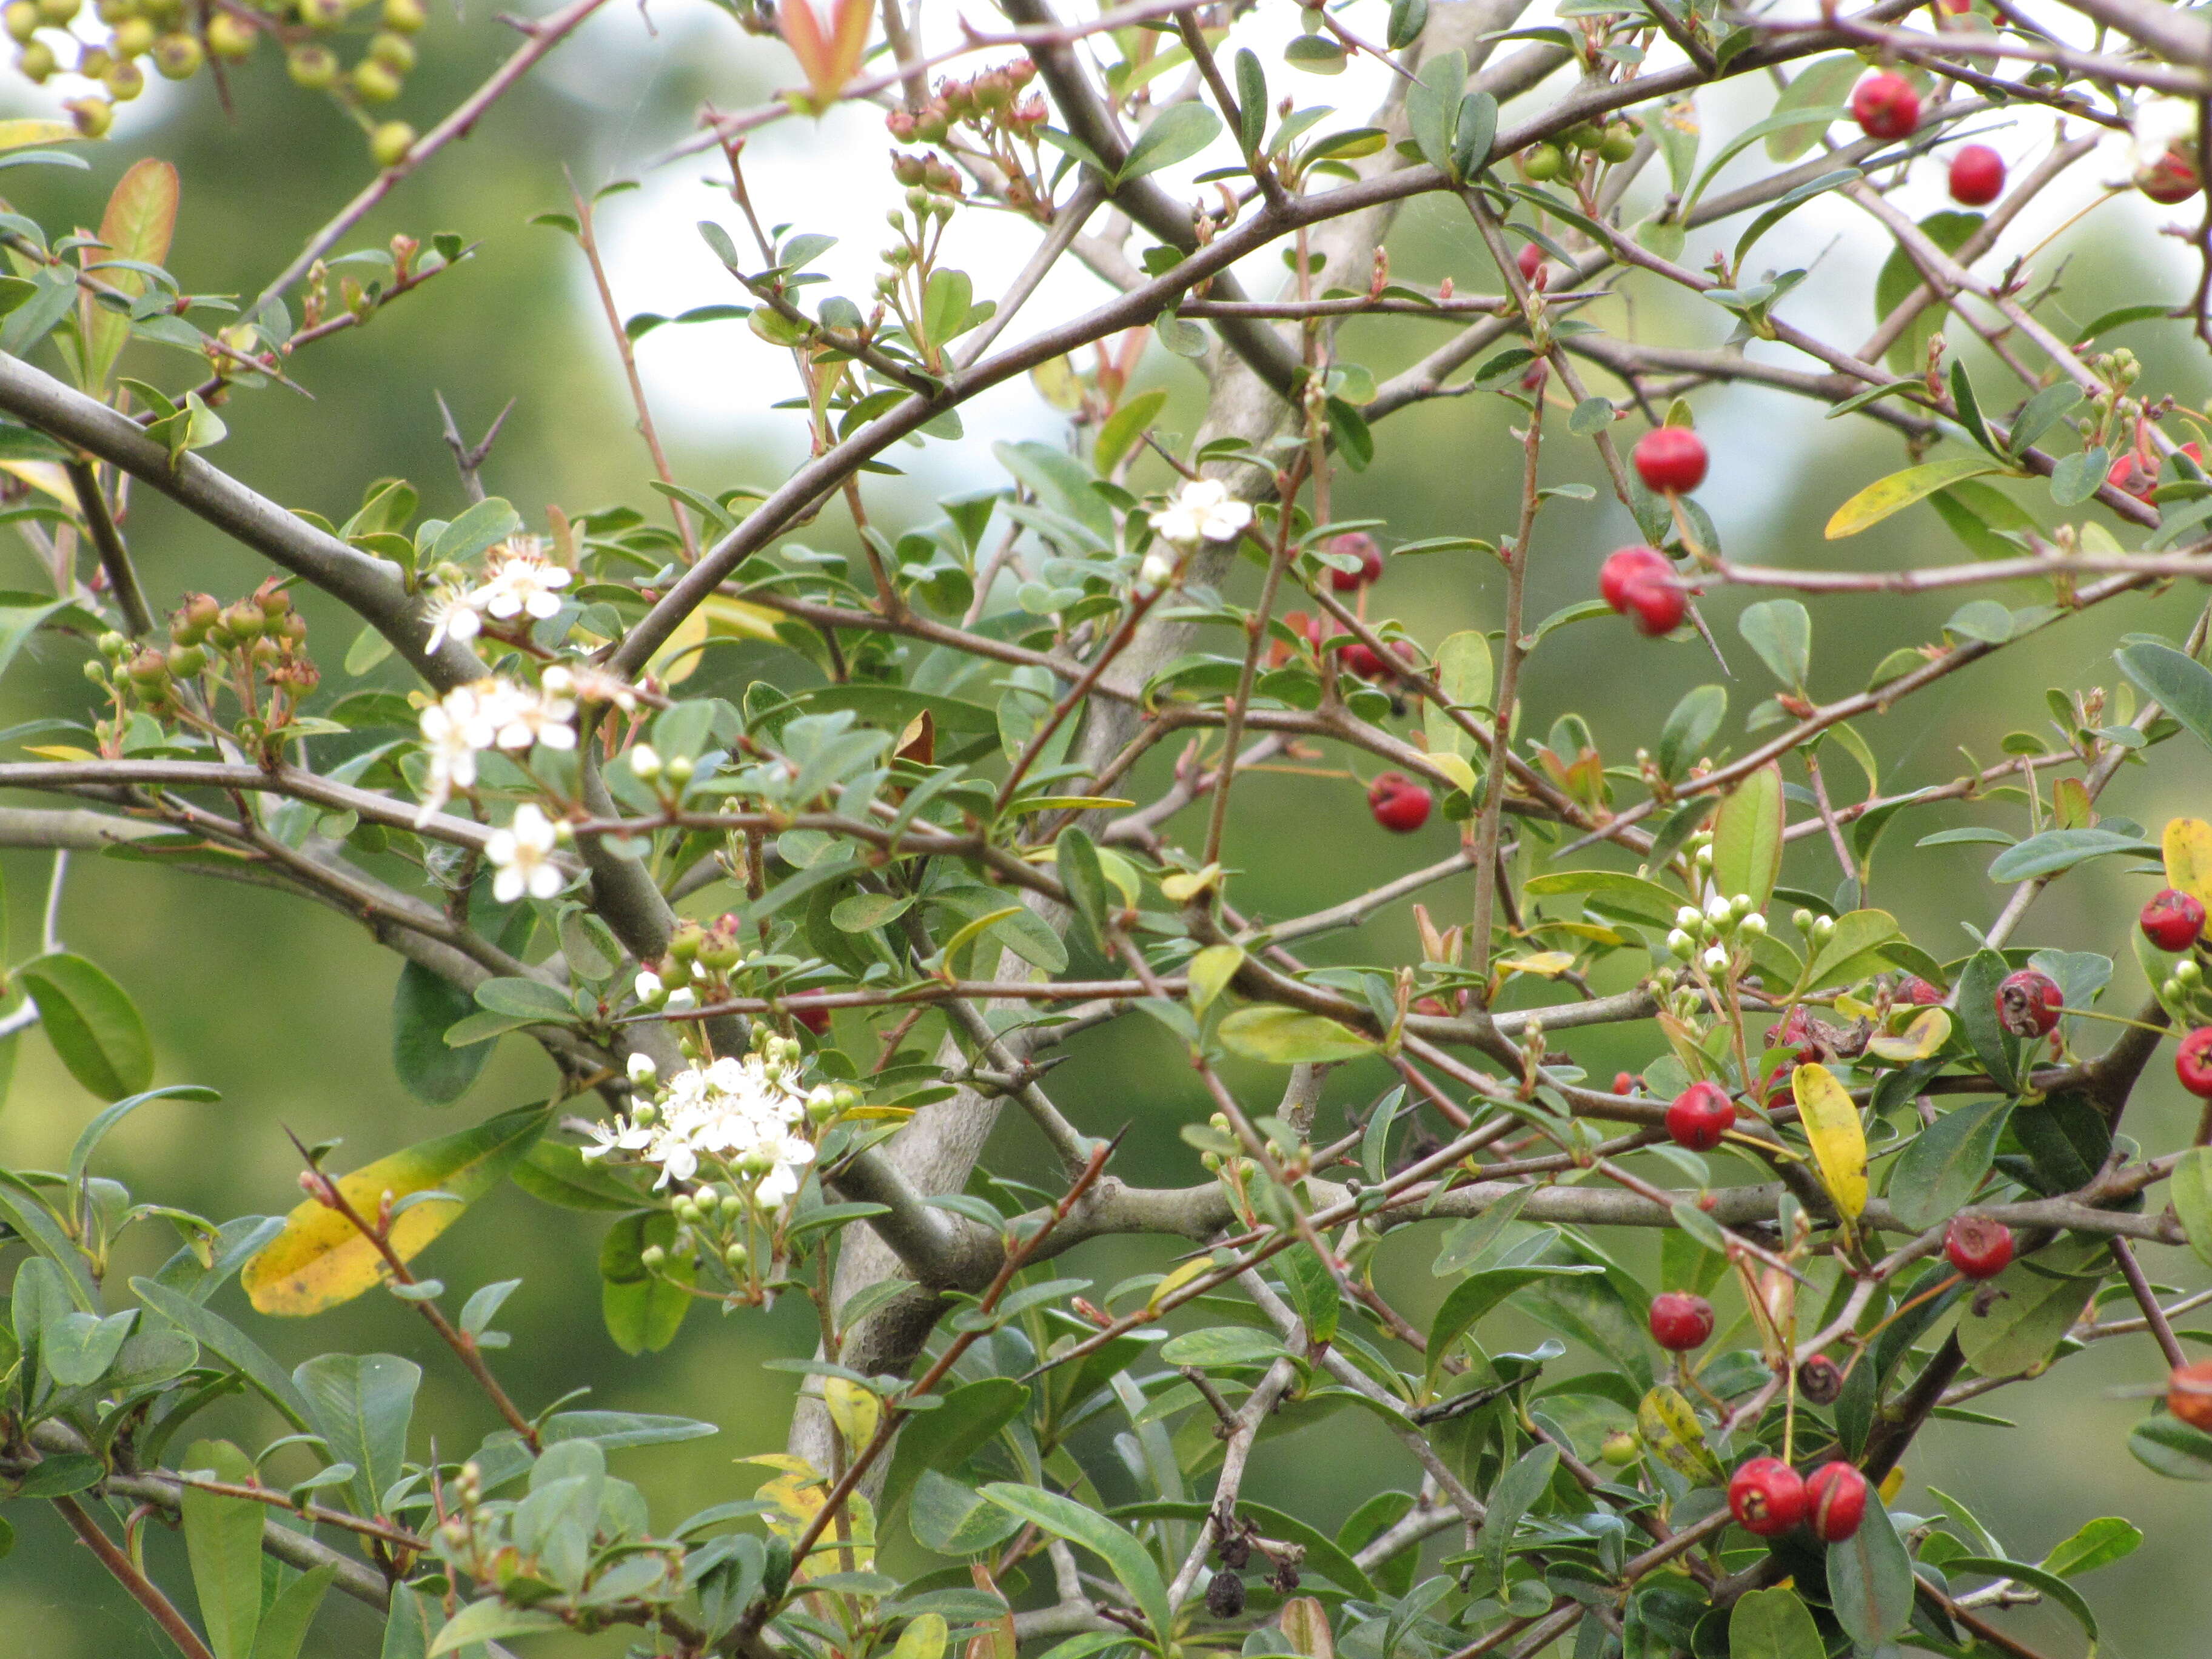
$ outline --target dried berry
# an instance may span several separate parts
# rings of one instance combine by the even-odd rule
[[[1206,1604],[1210,1613],[1219,1619],[1233,1619],[1243,1611],[1246,1600],[1246,1589],[1242,1577],[1235,1570],[1224,1568],[1213,1574],[1209,1582],[1206,1597]]]
[[[2056,1027],[2064,1006],[2063,994],[2057,984],[2045,974],[2035,969],[2021,969],[2002,979],[1994,996],[1994,1007],[2000,1024],[2008,1034],[2021,1037],[2039,1037],[2047,1035]]]

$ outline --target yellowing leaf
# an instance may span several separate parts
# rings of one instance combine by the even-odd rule
[[[2163,860],[2167,887],[2188,894],[2212,909],[2212,823],[2192,818],[2174,818],[2166,824],[2162,837]]]
[[[1430,757],[1434,770],[1449,781],[1455,789],[1471,797],[1476,787],[1477,775],[1468,759],[1455,752],[1443,751],[1431,754]]]
[[[826,1375],[823,1380],[823,1397],[828,1412],[850,1451],[855,1455],[872,1439],[881,1418],[881,1402],[872,1392],[847,1378]]]
[[[0,152],[30,146],[81,141],[84,136],[73,123],[34,118],[0,119]]]
[[[1072,413],[1082,407],[1084,390],[1081,381],[1066,356],[1055,356],[1036,365],[1030,372],[1030,380],[1041,397],[1054,408]]]
[[[1148,1310],[1157,1310],[1174,1292],[1208,1271],[1213,1265],[1209,1257],[1200,1256],[1180,1264],[1164,1277],[1152,1291],[1147,1303]]]
[[[1902,1490],[1905,1479],[1905,1469],[1900,1466],[1893,1468],[1881,1482],[1878,1490],[1885,1505],[1893,1502],[1898,1493]]]
[[[44,758],[60,762],[76,763],[96,761],[100,757],[92,752],[73,745],[57,744],[53,745],[26,745],[26,752]]]
[[[137,161],[123,174],[110,195],[99,232],[107,258],[161,265],[167,259],[179,204],[179,176],[173,165],[147,157]],[[129,337],[131,324],[126,314],[101,307],[91,308],[88,379],[96,390],[103,386]],[[103,269],[94,273],[115,289],[136,298],[145,293],[150,279],[136,270]]]
[[[1913,1018],[1900,1033],[1877,1036],[1869,1043],[1869,1050],[1878,1057],[1904,1064],[1929,1058],[1942,1048],[1950,1035],[1951,1021],[1947,1010],[1929,1006]]]
[[[942,1659],[947,1646],[950,1631],[942,1615],[925,1612],[908,1623],[892,1652],[891,1659]]]
[[[1214,884],[1221,876],[1221,866],[1216,862],[1195,872],[1182,872],[1163,878],[1159,884],[1163,895],[1171,901],[1179,903],[1186,902]]]
[[[1879,521],[1939,490],[1968,478],[2008,471],[2001,464],[1985,457],[1963,456],[1932,462],[1893,473],[1861,490],[1836,510],[1825,528],[1826,539],[1838,539],[1857,534]]]
[[[1335,1652],[1328,1611],[1317,1599],[1304,1595],[1285,1601],[1278,1619],[1279,1629],[1292,1650],[1304,1659],[1334,1659]]]
[[[727,638],[775,641],[775,614],[763,607],[724,595],[711,595],[678,624],[650,660],[649,670],[670,685],[684,681],[696,670],[703,648],[714,640]]]
[[[1858,1109],[1839,1081],[1823,1066],[1814,1063],[1796,1066],[1792,1078],[1793,1092],[1822,1182],[1842,1216],[1855,1220],[1865,1209],[1868,1194],[1867,1146]]]
[[[1247,956],[1243,948],[1231,943],[1207,947],[1194,954],[1187,969],[1189,1003],[1194,1013],[1201,1015],[1234,976]]]
[[[1638,1431],[1650,1452],[1669,1468],[1696,1484],[1718,1484],[1723,1473],[1706,1447],[1704,1428],[1689,1401],[1674,1388],[1662,1384],[1651,1389],[1640,1401],[1637,1414]]]
[[[31,460],[0,461],[0,470],[54,497],[66,507],[74,517],[78,509],[76,496],[64,469],[58,463]]]
[[[452,1195],[410,1205],[391,1223],[391,1246],[402,1262],[410,1260],[440,1236],[471,1202],[495,1187],[531,1150],[550,1120],[544,1109],[534,1107],[504,1113],[471,1128],[406,1148],[337,1179],[337,1188],[359,1215],[374,1224],[386,1193],[398,1201],[416,1193],[434,1191]],[[383,1281],[389,1270],[377,1249],[345,1216],[311,1198],[291,1211],[283,1231],[247,1263],[240,1279],[256,1310],[267,1315],[305,1317],[342,1304]]]
[[[1224,1044],[1235,1054],[1271,1064],[1322,1063],[1357,1059],[1375,1052],[1375,1043],[1329,1018],[1279,1006],[1257,1006],[1241,1009],[1225,1018],[1218,1030]]]
[[[1572,968],[1575,959],[1573,953],[1554,951],[1536,953],[1525,957],[1502,961],[1498,965],[1500,972],[1528,974],[1548,978],[1555,977]]]

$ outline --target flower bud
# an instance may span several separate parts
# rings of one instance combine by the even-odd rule
[[[1801,934],[1809,934],[1814,926],[1815,919],[1813,912],[1802,908],[1792,911],[1792,924]]]
[[[1693,933],[1700,929],[1704,920],[1703,912],[1694,906],[1685,905],[1678,908],[1675,917],[1675,925],[1678,929]]]
[[[649,744],[640,743],[628,751],[632,774],[640,781],[650,784],[659,777],[662,767],[660,757]]]
[[[662,775],[668,783],[679,792],[690,784],[695,771],[695,763],[688,757],[679,755],[669,757],[663,764]]]
[[[1708,870],[1711,867],[1713,858],[1712,848],[1709,846],[1698,848],[1693,855],[1693,866],[1700,871]]]
[[[1836,924],[1832,918],[1824,915],[1815,918],[1812,927],[1812,937],[1816,943],[1826,945],[1835,933]]]
[[[659,1114],[657,1107],[647,1101],[635,1104],[630,1115],[635,1123],[641,1127],[649,1127],[658,1121]]]
[[[1706,904],[1704,914],[1707,921],[1717,927],[1734,919],[1729,899],[1716,894]]]
[[[635,1052],[628,1056],[627,1069],[629,1079],[635,1087],[651,1087],[657,1080],[657,1066],[649,1055],[641,1052]],[[642,982],[647,978],[653,978],[655,994],[659,991],[659,982],[656,975],[640,975],[640,997],[644,1000]]]
[[[732,1243],[724,1251],[724,1261],[732,1273],[743,1273],[750,1263],[750,1252],[743,1243]]]
[[[1711,973],[1723,973],[1729,966],[1729,956],[1726,949],[1717,945],[1707,949],[1702,958],[1703,966]]]
[[[640,1263],[650,1272],[657,1272],[663,1267],[666,1261],[666,1252],[663,1247],[657,1245],[646,1245],[640,1252]]]
[[[1740,927],[1744,933],[1763,937],[1767,932],[1767,922],[1763,914],[1754,910],[1741,919]]]
[[[1667,950],[1677,959],[1686,962],[1696,953],[1695,939],[1686,931],[1678,928],[1670,931],[1666,939]]]
[[[698,998],[694,991],[687,987],[672,992],[668,994],[665,1004],[666,1010],[671,1012],[685,1012],[698,1006]]]
[[[667,994],[661,976],[649,970],[643,970],[637,975],[634,982],[634,992],[639,1002],[649,1007],[659,1007],[665,1001]],[[633,1068],[636,1060],[643,1056],[633,1057]]]
[[[2185,957],[2174,965],[2173,976],[2185,987],[2193,988],[2203,980],[2203,970],[2199,963],[2192,957]]]

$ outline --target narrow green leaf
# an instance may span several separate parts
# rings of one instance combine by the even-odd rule
[[[252,1659],[261,1614],[263,1505],[251,1500],[212,1494],[187,1486],[181,1494],[181,1516],[191,1572],[208,1644],[217,1659]],[[250,1485],[255,1480],[255,1465],[246,1455],[226,1441],[194,1443],[185,1454],[181,1468],[206,1474],[228,1484]]]

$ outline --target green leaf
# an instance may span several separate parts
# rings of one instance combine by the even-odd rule
[[[1657,757],[1662,775],[1670,782],[1678,781],[1697,759],[1701,757],[1725,719],[1729,701],[1726,689],[1717,684],[1695,687],[1680,699],[1668,718],[1659,739]]]
[[[2144,1540],[2142,1530],[2123,1517],[2109,1516],[2090,1520],[2051,1550],[2040,1564],[2044,1571],[2066,1579],[2086,1573],[2132,1555]]]
[[[2169,1196],[2192,1250],[2205,1262],[2212,1265],[2212,1148],[2198,1146],[2185,1151],[2172,1172]]]
[[[1092,461],[1102,474],[1110,474],[1132,449],[1143,432],[1151,426],[1168,399],[1165,388],[1156,388],[1128,397],[1101,425],[1092,449]],[[1248,55],[1240,52],[1240,60]]]
[[[1924,1231],[1968,1205],[1991,1167],[1996,1145],[2012,1107],[2008,1099],[1992,1099],[1970,1103],[1948,1112],[1911,1141],[1894,1167],[1888,1183],[1887,1199],[1893,1213],[1907,1226]]]
[[[2014,1263],[1990,1283],[1990,1292],[1977,1297],[1960,1316],[1956,1334],[1967,1362],[1985,1376],[2011,1376],[2048,1358],[2089,1302],[2109,1259],[2101,1239],[2084,1241],[2082,1249],[2069,1251],[2070,1238],[2033,1257]],[[2092,1272],[2067,1271],[2093,1262]]]
[[[2096,857],[2118,854],[2156,856],[2158,846],[2138,836],[2118,834],[2107,830],[2091,828],[2048,830],[2008,848],[1993,860],[1988,872],[1991,881],[2013,883],[2050,877]]]
[[[608,1333],[619,1349],[631,1356],[659,1352],[672,1342],[695,1299],[687,1289],[695,1271],[688,1259],[671,1255],[658,1275],[647,1271],[641,1253],[649,1244],[668,1250],[675,1238],[675,1218],[663,1211],[629,1215],[615,1222],[602,1242],[599,1257],[602,1314]]]
[[[1055,843],[1054,863],[1063,885],[1096,950],[1108,951],[1110,934],[1109,918],[1114,908],[1095,842],[1086,831],[1073,824],[1060,833]]]
[[[1859,491],[1837,509],[1826,526],[1825,538],[1833,540],[1853,536],[1940,489],[1972,477],[2009,471],[2002,464],[1982,456],[1962,456],[1927,463],[1895,472]]]
[[[1966,1555],[1948,1559],[1943,1565],[1948,1576],[1976,1573],[2007,1578],[2035,1590],[2065,1608],[2082,1627],[2090,1640],[2089,1652],[2094,1655],[2100,1638],[2099,1626],[2090,1607],[2081,1594],[2062,1577],[2040,1568],[1995,1557]]]
[[[2123,672],[2179,723],[2209,746],[2212,746],[2212,672],[2181,652],[2166,645],[2145,641],[2124,647],[2114,653]]]
[[[2148,1468],[2169,1478],[2197,1481],[2212,1481],[2212,1436],[2161,1412],[2140,1422],[2131,1432],[2128,1443],[2130,1453]]]
[[[1875,954],[1885,944],[1899,937],[1898,923],[1887,912],[1876,909],[1854,910],[1835,919],[1834,931],[1809,963],[1805,982],[1808,988],[1847,982],[1861,975],[1875,971],[1884,963],[1858,964],[1858,958]]]
[[[1173,1338],[1160,1348],[1160,1359],[1170,1365],[1189,1365],[1203,1369],[1266,1366],[1288,1352],[1281,1340],[1273,1334],[1243,1326],[1218,1326],[1198,1328]]]
[[[515,977],[488,979],[475,988],[476,1005],[488,1012],[537,1023],[574,1024],[579,1017],[569,999],[552,987],[537,980]]]
[[[1747,1592],[1738,1601],[1729,1617],[1728,1659],[1826,1659],[1826,1650],[1811,1613],[1793,1589],[1778,1588]],[[1856,57],[1845,59],[1856,72],[1861,67]]]
[[[1023,1412],[1030,1399],[1031,1389],[1009,1378],[995,1377],[961,1385],[945,1395],[941,1407],[913,1418],[900,1431],[878,1509],[887,1521],[908,1498],[923,1470],[949,1471],[963,1463]]]
[[[155,1065],[150,1038],[133,1001],[111,977],[91,962],[70,953],[54,953],[34,959],[16,971],[21,982],[39,1008],[41,1026],[70,1073],[89,1091],[104,1099],[112,1100],[148,1089]]]
[[[40,1334],[40,1360],[56,1384],[64,1389],[79,1388],[95,1382],[106,1373],[130,1334],[137,1315],[129,1310],[104,1317],[91,1312],[70,1311],[46,1323]]]
[[[103,1109],[80,1134],[71,1151],[65,1170],[69,1184],[74,1188],[82,1179],[91,1155],[101,1140],[121,1120],[145,1103],[160,1099],[175,1099],[211,1103],[222,1099],[218,1091],[199,1085],[184,1085],[169,1086],[129,1096]]]
[[[830,921],[840,931],[851,933],[870,933],[903,915],[914,902],[914,896],[863,891],[847,896],[831,908]]]
[[[1602,1273],[1602,1268],[1589,1264],[1548,1264],[1504,1267],[1468,1275],[1454,1286],[1431,1322],[1426,1347],[1431,1387],[1453,1344],[1487,1314],[1523,1287],[1542,1280]]]
[[[1437,647],[1434,660],[1440,689],[1449,705],[1466,710],[1487,710],[1492,699],[1492,655],[1487,637],[1478,630],[1463,630],[1447,636]],[[1422,720],[1431,753],[1452,753],[1474,762],[1479,757],[1477,742],[1436,704],[1424,701]]]
[[[1221,123],[1210,106],[1199,102],[1172,103],[1161,109],[1134,141],[1114,181],[1118,185],[1196,155],[1221,132]]]
[[[1903,1632],[1911,1618],[1915,1591],[1911,1561],[1877,1492],[1869,1490],[1864,1519],[1851,1538],[1827,1545],[1826,1555],[1828,1584],[1836,1620],[1863,1650],[1873,1651]]]
[[[1558,1462],[1558,1449],[1547,1441],[1534,1444],[1498,1479],[1487,1498],[1487,1507],[1479,1545],[1487,1558],[1494,1580],[1504,1582],[1508,1552],[1518,1523],[1547,1488]]]
[[[962,1483],[935,1470],[924,1469],[915,1485],[908,1510],[908,1525],[918,1540],[939,1554],[969,1555],[991,1548],[1021,1529],[1024,1522]]]
[[[1156,1641],[1165,1646],[1173,1625],[1165,1583],[1149,1553],[1133,1534],[1069,1498],[1039,1488],[999,1482],[982,1487],[983,1496],[1045,1532],[1085,1549],[1106,1563],[1122,1588],[1131,1595],[1150,1626]]]
[[[1455,49],[1423,59],[1416,82],[1406,93],[1406,110],[1411,136],[1424,161],[1447,174],[1452,167],[1454,132],[1468,76],[1468,58],[1465,51]]]
[[[1765,148],[1771,161],[1787,163],[1808,150],[1835,118],[1835,109],[1846,104],[1851,89],[1865,69],[1864,62],[1853,53],[1841,53],[1817,59],[1803,67],[1778,98],[1769,119],[1771,125]],[[1791,123],[1779,123],[1785,114],[1799,118]]]
[[[523,527],[520,517],[508,501],[498,497],[489,497],[472,504],[441,530],[430,550],[430,562],[467,563]]]
[[[529,1107],[501,1114],[467,1130],[416,1144],[337,1179],[337,1188],[356,1213],[374,1218],[387,1193],[396,1200],[433,1190],[446,1196],[410,1205],[392,1221],[388,1246],[402,1262],[410,1260],[457,1220],[467,1206],[500,1183],[535,1144],[550,1119],[545,1108]],[[340,1305],[383,1281],[388,1272],[384,1255],[343,1214],[311,1197],[289,1212],[284,1231],[247,1263],[240,1280],[257,1311],[288,1316],[307,1316]]]
[[[1771,763],[1747,775],[1724,798],[1715,817],[1712,876],[1717,891],[1730,896],[1748,893],[1755,908],[1763,911],[1770,900],[1780,871],[1784,847],[1784,800],[1779,764]]]
[[[1889,348],[1884,361],[1893,374],[1916,377],[1926,370],[1928,342],[1944,326],[1949,308],[1940,301],[1924,307]],[[1893,248],[1876,277],[1873,310],[1877,321],[1884,319],[1924,283],[1918,267],[1902,246]],[[1984,215],[1948,210],[1930,215],[1921,222],[1919,228],[1948,253],[1956,252],[1984,223]]]
[[[538,1608],[512,1607],[495,1598],[470,1604],[444,1625],[430,1646],[425,1659],[439,1659],[439,1656],[489,1641],[505,1639],[562,1629],[563,1623],[556,1614]]]
[[[1955,1004],[1960,1026],[1980,1064],[2006,1092],[2014,1092],[2014,1042],[1998,1023],[1994,1000],[1997,987],[2010,970],[2002,956],[1986,949],[1977,952],[1960,972]]]
[[[284,1586],[264,1613],[250,1659],[298,1659],[313,1623],[337,1571],[335,1565],[325,1565],[301,1574]]]
[[[447,1043],[447,1033],[477,1009],[473,996],[417,963],[404,963],[394,988],[392,1009],[392,1057],[395,1071],[409,1092],[428,1103],[444,1106],[459,1098],[475,1081],[493,1051],[487,1043],[454,1048]]]
[[[308,1403],[310,1421],[336,1461],[352,1463],[356,1472],[350,1486],[362,1516],[380,1514],[380,1498],[399,1477],[406,1450],[406,1437],[422,1370],[413,1362],[392,1354],[325,1354],[303,1363],[294,1372],[294,1382]]]
[[[261,1548],[264,1507],[253,1500],[218,1496],[187,1486],[181,1492],[181,1516],[191,1572],[208,1644],[218,1659],[251,1659],[261,1613]],[[226,1441],[194,1443],[184,1455],[181,1468],[208,1473],[227,1484],[252,1485],[256,1472],[252,1458]]]
[[[1371,1041],[1326,1017],[1281,1006],[1267,1006],[1241,1009],[1224,1018],[1218,1030],[1222,1042],[1232,1053],[1276,1066],[1338,1061],[1360,1058],[1376,1051]]]
[[[1341,1315],[1341,1299],[1334,1277],[1310,1247],[1301,1241],[1275,1258],[1292,1305],[1312,1342],[1330,1343],[1336,1334]]]
[[[132,1278],[131,1288],[146,1305],[237,1370],[301,1431],[309,1427],[309,1404],[293,1381],[258,1345],[225,1319],[186,1296],[149,1278]]]

